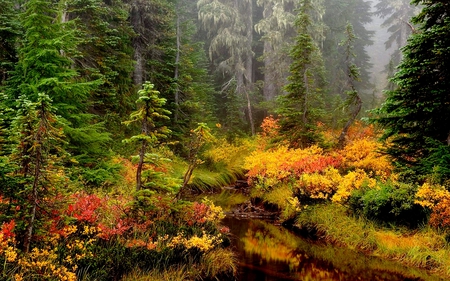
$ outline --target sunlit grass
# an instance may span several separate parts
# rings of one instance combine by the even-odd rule
[[[193,278],[191,278],[184,267],[176,267],[164,271],[154,270],[147,272],[136,270],[122,278],[122,281],[163,281],[161,280],[168,281],[185,281],[196,280]]]
[[[297,227],[314,229],[320,238],[338,245],[342,245],[351,249],[362,251],[368,254],[398,261],[402,264],[428,270],[434,273],[448,277],[450,265],[450,250],[449,246],[445,240],[445,234],[433,229],[426,227],[419,230],[395,229],[386,229],[378,227],[373,223],[361,218],[356,218],[347,214],[345,207],[331,204],[327,204],[309,207],[309,210],[303,211],[299,216],[297,220]]]
[[[232,251],[227,249],[217,248],[205,254],[201,259],[200,263],[196,264],[185,264],[182,266],[175,266],[165,270],[155,270],[145,271],[137,269],[123,277],[121,281],[187,281],[202,280],[205,278],[211,278],[211,280],[219,276],[235,276],[237,273],[237,260],[236,256]],[[198,279],[201,275],[203,279]]]
[[[202,258],[200,264],[200,269],[203,274],[202,275],[207,277],[212,278],[222,275],[229,276],[236,276],[237,272],[237,258],[235,253],[228,249],[218,248],[205,254]]]

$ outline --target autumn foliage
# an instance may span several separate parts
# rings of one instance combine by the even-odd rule
[[[217,223],[223,216],[222,209],[208,200],[191,203],[179,203],[160,195],[154,195],[152,199],[153,209],[137,210],[131,203],[133,199],[122,196],[111,197],[107,195],[89,194],[82,191],[66,196],[59,195],[57,199],[66,202],[65,207],[50,212],[47,225],[42,227],[35,238],[40,243],[34,243],[31,253],[23,253],[17,243],[15,230],[16,222],[12,220],[3,223],[0,232],[0,259],[4,266],[3,276],[14,276],[14,280],[29,280],[37,276],[41,280],[77,280],[77,274],[93,272],[98,275],[98,270],[108,269],[99,280],[110,280],[133,269],[135,263],[148,268],[156,267],[151,258],[145,263],[134,259],[144,255],[156,257],[171,255],[174,263],[183,261],[185,257],[191,254],[202,255],[219,248],[226,237],[228,230]],[[110,256],[112,252],[121,253],[133,250],[135,254],[117,257],[124,263],[134,265],[128,269],[116,264]]]
[[[377,185],[377,181],[385,181],[392,178],[392,167],[388,158],[380,153],[381,145],[376,139],[377,135],[373,127],[369,126],[356,125],[350,129],[346,146],[342,149],[324,149],[318,146],[311,146],[304,149],[294,149],[281,142],[276,145],[272,142],[276,138],[278,127],[276,119],[269,117],[262,124],[263,131],[259,139],[259,146],[246,160],[244,166],[247,170],[248,182],[260,191],[254,193],[261,197],[274,198],[271,194],[279,190],[284,193],[289,189],[290,196],[283,201],[273,202],[283,208],[287,206],[287,202],[292,201],[295,197],[300,198],[304,205],[308,200],[331,200],[337,203],[345,203],[353,191],[365,187],[374,189]],[[330,131],[324,134],[331,139],[334,133]]]

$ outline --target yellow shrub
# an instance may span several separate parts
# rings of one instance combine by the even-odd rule
[[[247,139],[243,139],[241,143],[235,144],[230,143],[225,139],[219,139],[214,142],[214,146],[206,151],[204,155],[209,158],[212,162],[217,163],[221,163],[225,164],[228,168],[232,168],[241,165],[243,160],[243,156],[248,155],[251,150],[256,146],[252,141]]]
[[[327,168],[323,173],[303,174],[299,180],[297,181],[297,185],[304,194],[314,199],[328,199],[335,191],[341,179],[341,176],[336,168]]]
[[[289,178],[294,175],[294,167],[296,163],[302,162],[302,160],[308,159],[312,160],[322,156],[323,150],[317,146],[313,146],[305,149],[290,149],[286,146],[281,146],[277,148],[269,151],[255,151],[246,158],[244,163],[244,167],[248,172],[248,176],[251,183],[258,182],[258,179],[263,179],[267,180],[269,178],[273,179],[277,182],[281,182]]]
[[[76,275],[74,272],[76,270],[76,266],[72,268],[73,271],[70,270],[66,267],[61,265],[57,259],[56,248],[51,250],[43,249],[33,248],[30,254],[23,257],[18,260],[19,270],[15,276],[16,280],[22,280],[22,278],[28,279],[26,277],[37,276],[43,280],[51,280],[55,279],[59,280],[76,281]],[[70,263],[67,259],[66,262]]]
[[[332,199],[333,202],[337,202],[342,203],[346,201],[350,196],[352,191],[360,188],[366,183],[370,188],[374,188],[376,185],[376,180],[368,176],[364,170],[359,169],[350,172],[342,177],[338,185],[337,190]]]
[[[415,203],[419,204],[424,207],[434,208],[437,205],[442,201],[445,200],[450,200],[450,193],[444,186],[430,185],[429,183],[425,183],[421,186],[420,186],[416,194],[416,199]]]
[[[392,171],[392,166],[387,156],[380,154],[381,144],[375,140],[364,138],[362,139],[356,139],[349,143],[345,147],[341,152],[342,157],[344,166],[351,168],[362,169],[369,172],[370,171],[375,172],[379,176],[383,178],[387,177]]]
[[[184,237],[184,233],[179,233],[168,242],[167,245],[170,249],[178,246],[183,246],[187,249],[193,248],[197,248],[203,252],[207,252],[212,249],[218,245],[222,242],[220,235],[216,236],[208,234],[203,231],[203,235],[201,236],[194,235],[189,238]]]

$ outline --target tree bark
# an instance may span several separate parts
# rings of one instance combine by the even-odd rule
[[[180,100],[179,94],[180,96],[179,89],[179,80],[178,82],[179,76],[179,67],[180,55],[181,43],[180,20],[179,16],[177,13],[176,32],[176,44],[177,52],[176,50],[175,68],[174,75],[175,87],[175,91],[174,96],[175,104],[174,121],[176,122],[178,121],[179,113],[179,98]]]
[[[251,101],[250,93],[254,90],[253,79],[253,54],[252,50],[253,36],[253,1],[247,1],[248,9],[247,8],[246,27],[246,37],[247,41],[246,45],[247,49],[246,51],[245,68],[245,75],[244,73],[245,81],[245,91],[247,102],[247,107],[249,120],[251,131],[252,136],[256,135],[255,134],[255,127],[253,117]]]
[[[132,45],[133,45],[134,53],[133,57],[135,61],[135,67],[133,73],[133,82],[135,86],[139,87],[143,84],[144,80],[144,55],[143,57],[144,42],[142,36],[140,33],[142,22],[141,15],[139,9],[140,5],[139,0],[133,0],[131,3],[130,17],[130,21],[133,28],[137,35],[133,40]]]
[[[345,144],[345,139],[347,135],[348,131],[350,127],[356,119],[356,118],[360,111],[362,107],[362,101],[358,94],[357,93],[355,99],[355,104],[356,106],[352,113],[351,117],[350,118],[345,125],[339,137],[338,142],[338,147],[343,148]]]
[[[141,146],[139,154],[139,160],[136,172],[136,191],[140,190],[142,186],[142,172],[145,161],[145,155],[147,148],[148,144],[147,140],[143,139],[141,142]],[[149,106],[146,102],[145,106],[146,114],[145,112],[145,117],[142,122],[142,126],[141,131],[142,135],[147,136],[148,136],[149,131],[149,127],[147,119],[148,119],[149,114],[148,109]]]

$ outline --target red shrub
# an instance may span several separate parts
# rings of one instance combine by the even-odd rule
[[[103,200],[95,195],[89,195],[80,193],[73,196],[76,200],[74,204],[69,204],[67,212],[67,215],[75,217],[78,221],[83,222],[93,223],[97,221],[98,217],[97,209],[102,206]]]

